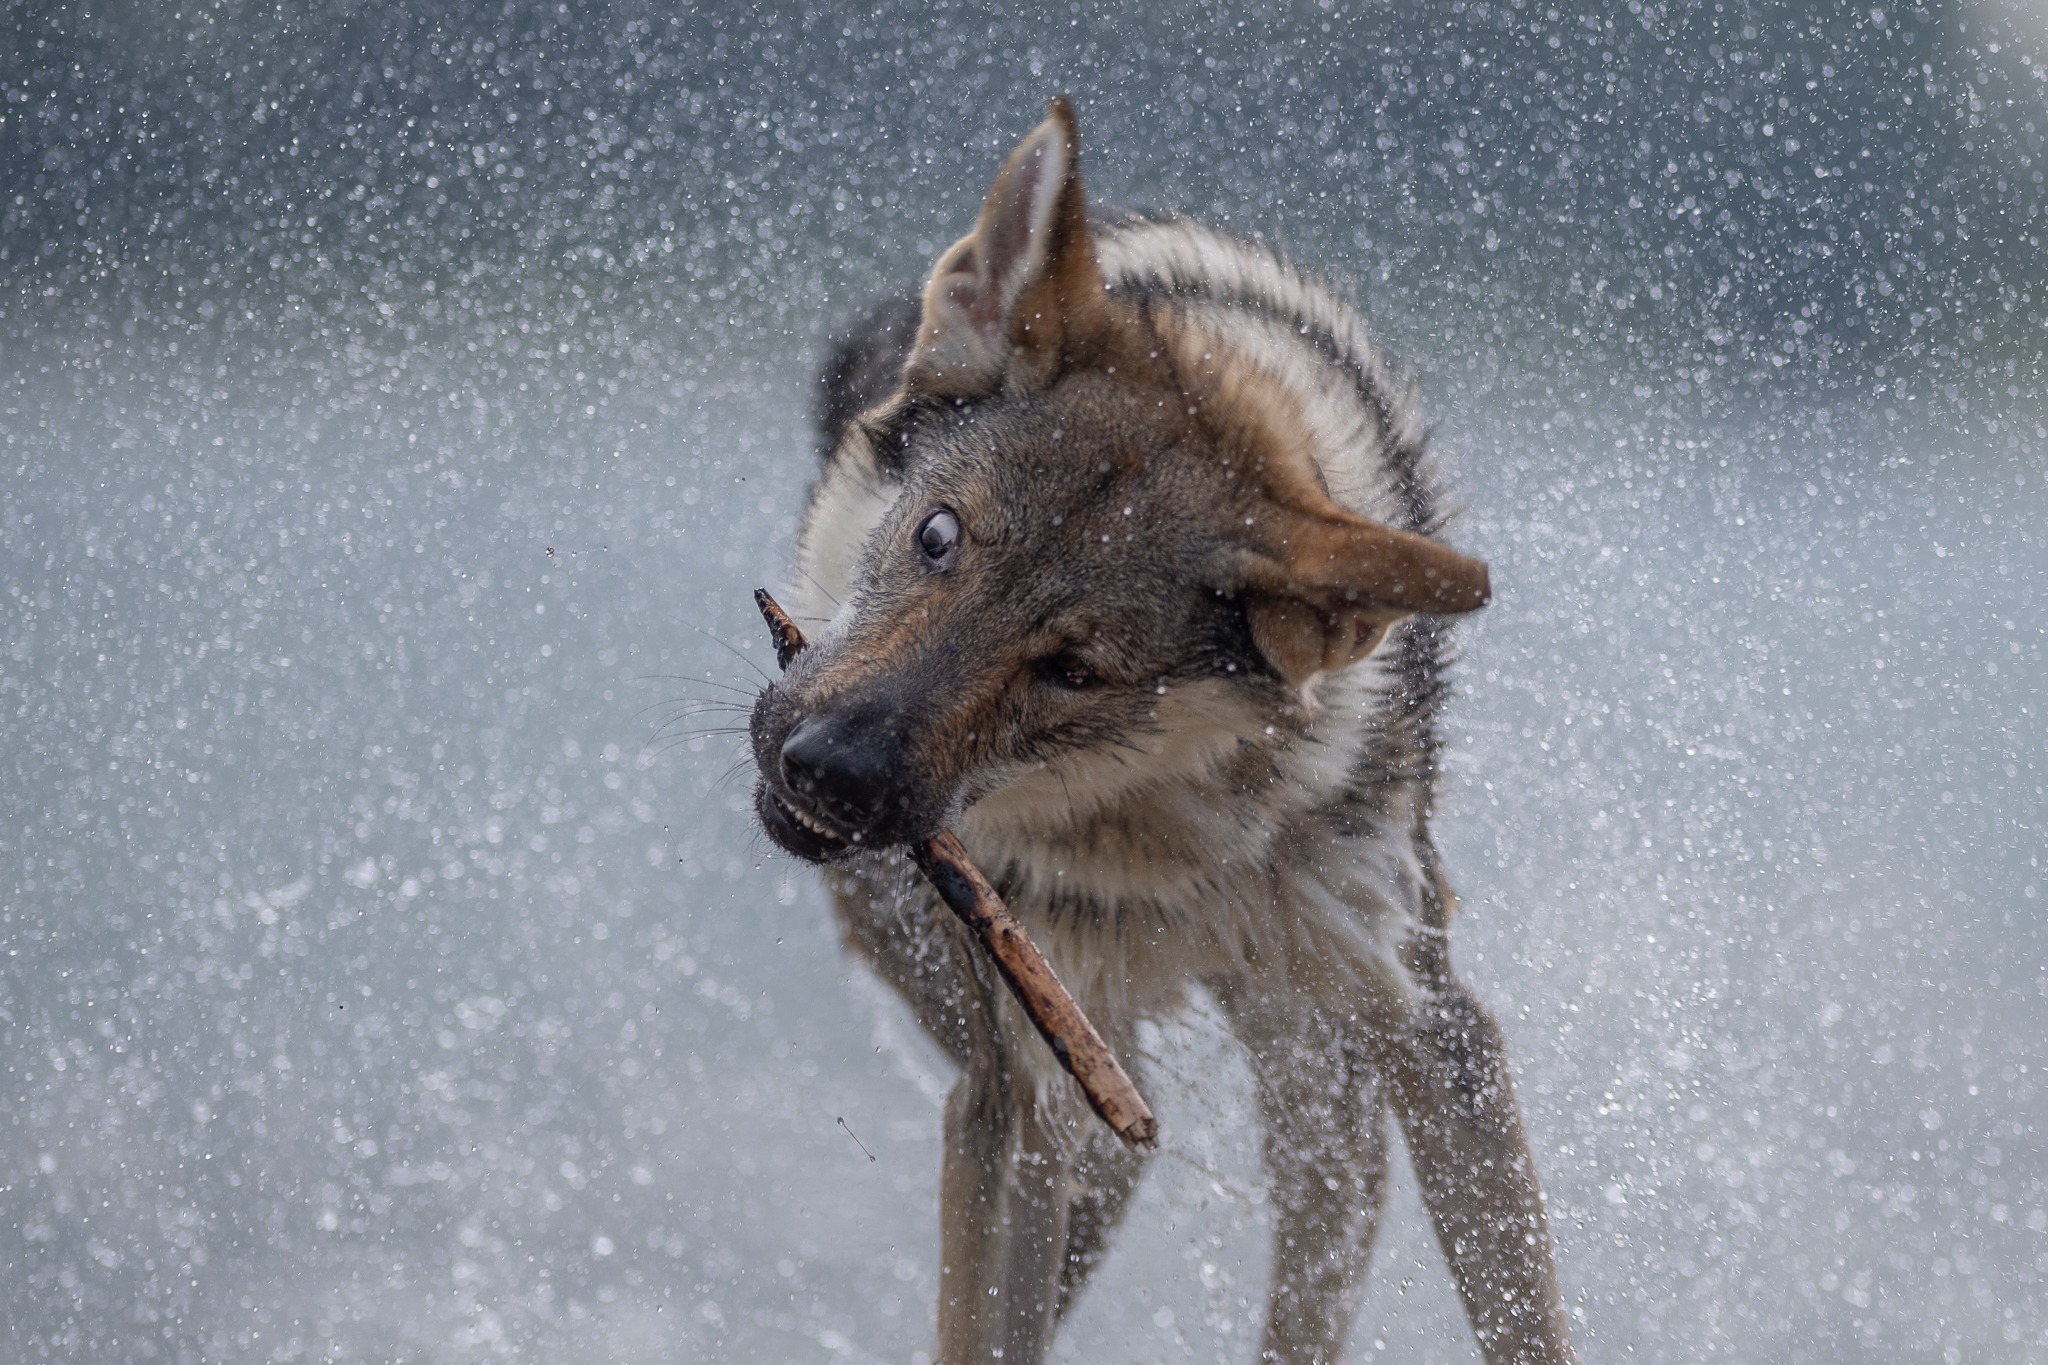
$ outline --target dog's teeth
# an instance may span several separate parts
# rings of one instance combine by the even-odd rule
[[[819,822],[792,804],[785,802],[783,806],[795,823],[806,830],[828,839],[837,839],[839,836]]]

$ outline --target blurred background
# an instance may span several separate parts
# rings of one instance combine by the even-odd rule
[[[1074,94],[1098,201],[1185,211],[1274,243],[1349,288],[1423,389],[1467,507],[1454,539],[1492,561],[1498,599],[1464,634],[1442,836],[1466,903],[1455,952],[1505,1022],[1552,1203],[1566,1292],[1587,1359],[2022,1362],[2048,1358],[2048,874],[2042,524],[2048,523],[2048,15],[2039,6],[1461,3],[1091,6],[225,3],[0,3],[0,1358],[12,1361],[916,1361],[932,1344],[941,1059],[837,947],[817,882],[752,832],[738,716],[770,654],[746,590],[779,579],[813,457],[807,379],[833,329],[964,231],[1001,156],[1058,90]],[[1250,1361],[1262,1312],[1267,1225],[1243,1062],[1201,1010],[1144,1039],[1167,1142],[1121,1244],[1059,1342],[1062,1360]],[[1353,1360],[1477,1360],[1405,1169],[1350,1350]]]

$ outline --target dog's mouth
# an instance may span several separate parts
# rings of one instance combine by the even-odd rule
[[[804,811],[771,789],[764,783],[759,789],[756,803],[758,815],[765,830],[773,840],[787,851],[808,861],[823,863],[845,854],[854,846],[854,838],[833,828],[817,815]]]

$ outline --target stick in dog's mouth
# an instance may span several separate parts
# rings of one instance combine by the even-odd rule
[[[1124,1142],[1139,1148],[1157,1145],[1158,1122],[1117,1058],[1056,975],[1025,929],[949,830],[911,848],[911,857],[955,915],[974,933],[1040,1034],[1083,1091],[1092,1108]],[[785,669],[807,643],[801,630],[765,589],[755,589],[755,600],[773,635],[778,665]]]

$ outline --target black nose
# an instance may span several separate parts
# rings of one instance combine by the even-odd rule
[[[819,812],[852,831],[871,825],[885,808],[892,771],[891,746],[869,727],[814,715],[798,725],[785,740],[780,751],[781,774],[789,787],[809,800]]]

